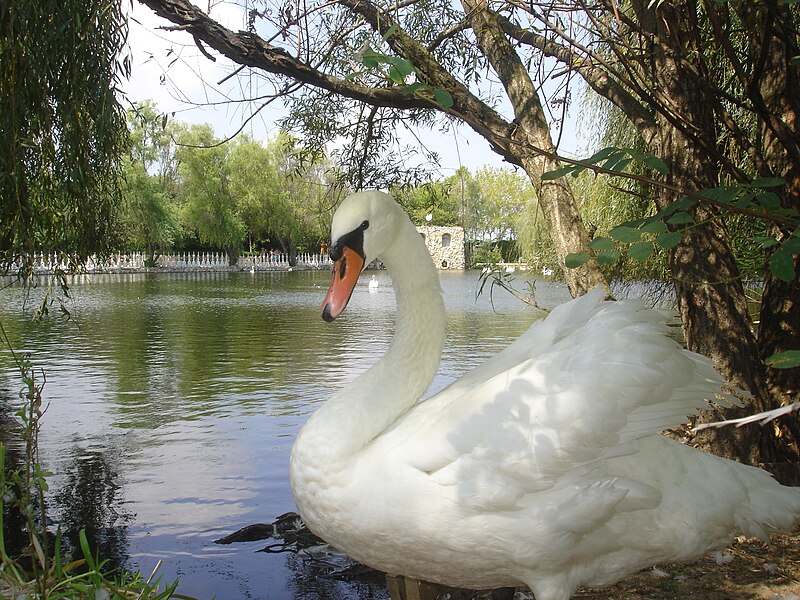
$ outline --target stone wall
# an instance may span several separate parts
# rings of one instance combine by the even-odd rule
[[[465,236],[463,227],[417,226],[418,230],[423,237],[437,269],[465,269]]]

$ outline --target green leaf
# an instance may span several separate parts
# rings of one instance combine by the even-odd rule
[[[453,106],[454,102],[452,97],[450,93],[446,90],[439,88],[434,88],[432,92],[436,101],[440,105],[445,108],[449,108]]]
[[[542,176],[542,181],[554,180],[559,178],[576,170],[581,168],[569,165],[558,168],[552,171],[545,172]]]
[[[373,69],[377,67],[381,63],[385,56],[376,52],[368,46],[362,50],[360,59],[362,64],[369,69]]]
[[[592,249],[600,251],[603,250],[614,250],[614,245],[613,241],[609,238],[605,237],[596,237],[591,241],[589,245]]]
[[[606,169],[613,170],[616,165],[622,160],[625,159],[627,160],[624,152],[618,150],[610,155],[608,159],[603,163],[602,167]]]
[[[698,191],[698,194],[713,201],[725,203],[729,203],[736,199],[739,193],[739,188],[735,188],[727,186],[720,186],[720,187],[704,189]]]
[[[399,29],[399,24],[395,23],[386,31],[382,37],[382,41],[386,41],[396,33]]]
[[[401,85],[405,84],[405,78],[396,67],[392,65],[389,69],[388,73],[390,80],[396,84]]]
[[[620,252],[616,250],[610,251],[602,251],[597,254],[596,257],[597,260],[600,265],[607,265],[612,263],[616,261],[620,256]]]
[[[681,240],[682,236],[681,232],[669,232],[658,235],[655,241],[661,247],[666,249],[673,248],[679,244]]]
[[[785,240],[782,245],[782,249],[787,252],[791,252],[793,254],[800,254],[800,239],[792,237]]]
[[[789,62],[790,65],[800,65],[800,55],[796,56],[794,56],[790,58],[788,62]]]
[[[579,253],[571,253],[566,256],[565,260],[565,264],[567,268],[576,268],[581,266],[591,259],[591,256],[587,253],[581,252]]]
[[[787,351],[776,353],[765,360],[766,364],[767,364],[774,368],[781,369],[800,367],[800,350],[787,350]]]
[[[641,151],[637,149],[633,148],[622,148],[632,158],[640,163],[644,163],[646,159],[646,155]]]
[[[590,157],[584,160],[583,162],[594,164],[609,157],[613,153],[618,151],[618,149],[612,146],[601,149]]]
[[[87,564],[91,570],[96,570],[96,562],[92,553],[87,539],[85,530],[81,529],[79,532],[79,543],[82,551]]]
[[[763,249],[769,248],[778,244],[778,240],[772,237],[768,236],[758,236],[753,239],[760,244]]]
[[[769,209],[777,209],[781,207],[780,199],[775,193],[771,192],[765,192],[757,195],[756,199],[764,208]]]
[[[786,282],[790,282],[794,280],[795,276],[794,260],[792,254],[788,252],[777,251],[770,257],[769,264],[769,268],[772,274],[777,278]]]
[[[621,225],[612,229],[609,233],[611,237],[623,243],[632,243],[638,241],[641,237],[641,231],[633,228]]]
[[[785,179],[779,178],[765,177],[767,178],[757,178],[753,180],[750,184],[751,186],[761,188],[777,187],[785,185]]]
[[[662,174],[666,175],[670,173],[669,167],[659,158],[653,155],[648,154],[645,159],[645,164],[649,167],[657,171]]]
[[[683,224],[694,223],[695,221],[694,217],[688,213],[682,212],[678,212],[668,219],[668,223],[677,225],[678,224]]]
[[[393,66],[403,78],[411,74],[414,70],[413,64],[405,58],[392,56],[386,57],[387,62]]]
[[[652,242],[648,241],[644,242],[638,242],[631,245],[628,249],[628,253],[635,261],[642,262],[648,259],[653,253],[654,248]]]
[[[662,221],[656,220],[655,221],[651,221],[644,224],[640,227],[641,231],[652,234],[658,234],[666,232],[668,230],[666,225]]]

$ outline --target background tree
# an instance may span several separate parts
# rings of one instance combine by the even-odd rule
[[[178,207],[175,197],[178,182],[175,138],[182,127],[160,115],[152,100],[128,111],[128,125],[130,133],[130,155],[123,162],[123,182],[124,202],[120,217],[123,245],[131,249],[144,249],[147,254],[146,264],[153,267],[156,263],[157,252],[173,245],[180,237],[181,231]]]
[[[126,37],[126,21],[119,2],[108,0],[87,3],[80,0],[21,1],[0,3],[0,268],[6,272],[19,257],[26,261],[36,252],[57,253],[74,268],[94,253],[104,253],[115,246],[115,208],[120,201],[119,160],[127,148],[125,116],[116,93],[121,78],[128,73],[127,59],[119,60]],[[22,271],[33,266],[28,261]]]
[[[235,265],[247,235],[247,229],[242,216],[241,206],[232,192],[230,167],[228,159],[229,145],[217,143],[210,125],[192,125],[179,137],[179,147],[176,153],[180,178],[181,219],[185,227],[196,233],[200,242],[225,251],[230,265]]]

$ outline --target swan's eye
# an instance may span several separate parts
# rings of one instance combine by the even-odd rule
[[[361,225],[360,228],[362,231],[368,228],[369,226],[369,222],[368,220],[364,220]]]

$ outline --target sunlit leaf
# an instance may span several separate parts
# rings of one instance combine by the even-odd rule
[[[800,350],[788,350],[774,354],[764,361],[773,368],[784,369],[800,367]]]

